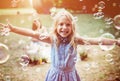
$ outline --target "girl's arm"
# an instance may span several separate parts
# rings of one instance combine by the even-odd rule
[[[103,38],[98,37],[100,38],[90,38],[80,37],[76,37],[76,42],[79,44],[85,45],[83,44],[90,45],[97,45],[101,43],[104,45],[111,45],[115,44],[119,46],[120,46],[120,40],[115,39]]]
[[[5,28],[9,28],[10,30],[10,32],[14,32],[14,33],[26,36],[29,36],[35,38],[39,40],[47,43],[51,43],[51,37],[49,36],[39,34],[39,33],[29,29],[24,28],[16,27],[10,24],[5,25],[0,23],[0,25],[1,25]]]

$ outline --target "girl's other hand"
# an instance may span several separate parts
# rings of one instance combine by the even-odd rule
[[[117,41],[117,45],[120,46],[120,37]]]

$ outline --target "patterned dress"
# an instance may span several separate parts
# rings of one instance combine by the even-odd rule
[[[50,68],[47,74],[46,79],[45,81],[80,81],[79,75],[77,73],[75,68],[75,64],[77,59],[77,54],[75,53],[77,53],[70,44],[64,43],[60,44],[58,48],[56,46],[55,41],[52,45],[51,50],[51,61],[52,63]]]

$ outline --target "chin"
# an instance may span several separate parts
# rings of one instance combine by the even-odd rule
[[[69,36],[67,35],[61,35],[61,37],[65,38]]]

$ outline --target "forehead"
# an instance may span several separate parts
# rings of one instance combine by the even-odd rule
[[[62,14],[60,18],[59,16],[58,22],[64,22],[71,23],[71,21],[67,16],[63,15]]]

